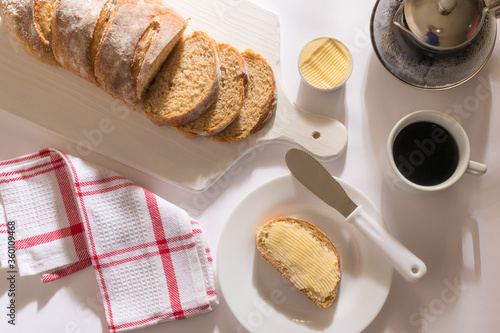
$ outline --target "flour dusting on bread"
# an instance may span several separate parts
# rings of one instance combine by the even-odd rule
[[[116,99],[135,109],[138,105],[147,118],[159,126],[168,126],[188,137],[204,136],[216,141],[229,143],[242,140],[261,129],[275,113],[277,93],[273,70],[265,58],[249,49],[241,53],[231,45],[214,39],[206,32],[199,29],[185,36],[188,21],[163,0],[0,0],[0,16],[10,32],[27,53],[43,63],[62,67],[102,89]]]

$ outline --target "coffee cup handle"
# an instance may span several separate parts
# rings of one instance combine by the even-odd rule
[[[487,169],[487,166],[484,164],[473,161],[469,161],[468,168],[466,169],[466,173],[476,176],[480,176],[486,173]]]

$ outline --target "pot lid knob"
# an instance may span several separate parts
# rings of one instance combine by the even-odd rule
[[[447,15],[449,14],[455,9],[458,4],[457,0],[440,0],[438,4],[438,9],[441,15]]]

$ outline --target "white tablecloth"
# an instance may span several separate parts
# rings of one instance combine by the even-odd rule
[[[332,174],[345,180],[360,189],[381,211],[391,233],[427,263],[428,273],[420,282],[410,284],[395,272],[389,296],[382,310],[365,332],[497,332],[500,325],[500,285],[496,282],[500,273],[499,258],[500,244],[496,238],[500,235],[500,155],[497,151],[500,140],[500,68],[500,47],[496,47],[489,62],[475,78],[456,88],[444,91],[423,91],[406,85],[389,74],[377,59],[370,43],[369,24],[374,1],[361,0],[356,2],[319,0],[301,1],[251,0],[279,14],[281,22],[282,75],[285,88],[291,99],[310,111],[329,115],[343,122],[348,129],[349,141],[347,150],[341,157],[325,164]],[[466,175],[454,186],[441,192],[422,195],[409,194],[393,187],[385,162],[385,142],[391,128],[404,115],[420,109],[431,109],[445,111],[461,122],[469,136],[472,149],[471,159],[488,164],[488,173],[480,178]],[[38,277],[16,278],[16,326],[8,324],[9,284],[6,271],[0,272],[0,332],[101,332],[106,327],[97,285],[91,268],[57,282],[43,285]],[[100,155],[92,153],[87,159],[111,169],[185,209],[205,227],[212,249],[216,251],[220,232],[233,207],[253,190],[267,181],[288,173],[283,158],[289,147],[279,144],[269,144],[245,156],[211,187],[202,193],[193,193],[173,184],[164,182]],[[333,36],[350,46],[354,59],[354,70],[345,88],[329,94],[315,93],[301,83],[296,65],[299,52],[306,42],[319,36]],[[75,150],[73,144],[39,127],[0,110],[0,161],[48,147]],[[222,298],[221,303],[212,313],[188,320],[171,323],[143,330],[149,332],[244,332]],[[214,0],[217,6],[237,5],[238,0]],[[477,96],[477,90],[491,89],[486,98]]]

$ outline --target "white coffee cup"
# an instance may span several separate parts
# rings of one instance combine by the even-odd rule
[[[425,191],[435,191],[444,189],[454,184],[466,173],[477,176],[484,175],[488,167],[481,163],[475,162],[470,160],[470,144],[466,132],[456,120],[444,113],[438,111],[428,110],[422,110],[410,114],[401,119],[393,128],[389,136],[387,143],[387,149],[389,165],[399,181],[413,189]],[[406,178],[398,168],[394,157],[393,150],[394,143],[397,136],[401,131],[409,125],[417,122],[428,122],[433,123],[442,127],[452,136],[456,143],[458,150],[458,163],[454,171],[451,176],[439,183],[434,185],[420,185]],[[415,150],[415,154],[424,155]]]

